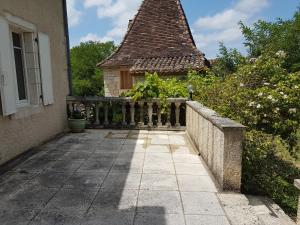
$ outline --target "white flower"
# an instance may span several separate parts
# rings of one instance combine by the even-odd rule
[[[271,84],[266,82],[264,84],[265,86],[269,86]]]
[[[270,96],[269,94],[268,99],[272,100],[273,98],[271,94]]]
[[[264,117],[267,117],[267,114],[264,114]]]
[[[298,89],[298,86],[296,85],[293,87],[296,89]]]
[[[281,50],[277,52],[276,55],[277,56],[281,58],[286,58],[287,54],[282,50]]]
[[[280,94],[284,95],[284,92],[281,91]]]
[[[242,83],[240,83],[240,87],[244,87],[244,84]]]
[[[286,94],[282,97],[285,99],[289,98],[288,97]]]
[[[275,103],[279,101],[276,99],[272,99],[272,103]]]
[[[279,112],[280,110],[277,106],[275,109],[276,112]]]
[[[257,109],[261,108],[261,105],[259,103],[256,107]]]
[[[249,105],[251,107],[255,105],[255,102],[250,102]]]
[[[260,97],[264,94],[261,92],[257,95]]]
[[[296,113],[297,111],[297,109],[295,108],[290,108],[289,111],[289,113]]]

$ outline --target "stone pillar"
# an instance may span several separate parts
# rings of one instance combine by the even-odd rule
[[[74,116],[73,115],[73,104],[74,103],[70,102],[68,104],[69,114],[70,112],[70,117]]]
[[[157,104],[157,112],[158,120],[157,125],[158,127],[162,127],[161,112],[161,105],[158,101]]]
[[[172,103],[170,103],[168,104],[167,115],[167,124],[166,122],[167,127],[171,127],[171,115]]]
[[[90,118],[90,114],[91,116],[90,111],[90,106],[88,106],[90,105],[86,106],[86,118],[89,122]]]
[[[297,220],[297,225],[300,225],[300,196],[298,199],[298,205]],[[298,189],[300,190],[300,179],[298,179],[294,181],[294,186]]]
[[[140,118],[139,127],[143,127],[144,125],[144,102],[143,101],[139,101],[138,103],[140,107]]]
[[[130,124],[131,126],[135,126],[135,102],[130,102],[130,108],[131,120]]]
[[[99,107],[100,109],[99,103],[96,103],[95,109],[96,113],[95,111],[95,118],[96,116],[95,121],[96,125],[99,125],[100,124],[99,113]]]
[[[109,103],[107,102],[105,103],[104,104],[104,118],[105,116],[104,124],[105,126],[109,125],[108,115],[109,107]]]
[[[180,109],[181,103],[177,102],[175,102],[175,106],[176,108],[175,112],[176,116],[176,122],[175,126],[178,127],[180,127]]]
[[[148,127],[153,127],[153,123],[152,119],[153,113],[153,103],[149,102],[147,103],[148,107],[148,115],[149,119],[148,123]]]
[[[124,101],[122,104],[122,117],[123,115],[122,125],[125,126],[127,125],[126,118],[126,103],[128,103]]]

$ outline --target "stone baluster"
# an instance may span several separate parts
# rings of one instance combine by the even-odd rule
[[[94,119],[96,119],[95,122],[98,126],[100,123],[99,112],[100,108],[100,104],[97,102],[95,106],[95,112],[96,110],[95,115],[96,118]]]
[[[166,125],[167,127],[171,127],[171,113],[172,109],[171,111],[172,107],[172,103],[168,103],[167,116],[167,121]]]
[[[144,102],[143,101],[139,101],[138,103],[140,107],[140,118],[139,127],[143,127],[144,125]]]
[[[112,125],[116,125],[117,123],[114,118],[115,118],[116,110],[117,105],[118,107],[118,102],[113,102],[112,100],[111,104],[112,110]]]
[[[153,127],[153,123],[152,119],[153,113],[153,103],[151,102],[149,102],[147,103],[148,107],[148,115],[149,119],[148,123],[148,127]]]
[[[157,125],[158,127],[162,127],[161,112],[161,105],[158,101],[157,104],[157,114],[158,120]]]
[[[104,117],[105,117],[104,121],[104,125],[107,126],[109,125],[108,115],[109,107],[109,103],[107,102],[105,103],[104,104]]]
[[[176,108],[175,112],[176,118],[176,122],[175,126],[178,127],[180,127],[180,109],[181,103],[179,102],[175,102],[175,106]]]
[[[125,100],[122,104],[122,115],[123,119],[122,120],[122,124],[123,126],[127,126],[126,117],[126,106],[127,102]]]
[[[135,102],[130,102],[130,109],[131,119],[130,124],[131,126],[135,126]]]
[[[91,113],[91,109],[90,105],[86,105],[86,117],[87,121],[90,121]]]
[[[73,109],[74,111],[73,107],[73,103],[71,102],[68,103],[68,108],[70,115],[71,118],[73,115]]]

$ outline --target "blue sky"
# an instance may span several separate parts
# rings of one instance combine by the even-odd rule
[[[241,21],[250,26],[256,21],[260,19],[269,21],[273,21],[278,18],[289,19],[300,5],[300,0],[211,0],[207,1],[203,0],[181,0],[198,48],[205,53],[208,58],[213,58],[217,56],[219,42],[224,42],[227,47],[239,49],[241,52],[245,52],[243,45],[243,39],[237,23]],[[68,6],[71,46],[77,45],[81,42],[90,40],[95,41],[115,41],[118,45],[125,34],[127,28],[128,20],[133,18],[143,0],[67,0]]]

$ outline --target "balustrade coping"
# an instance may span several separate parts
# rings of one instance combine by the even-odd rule
[[[91,96],[82,97],[78,96],[67,96],[67,102],[144,102],[155,103],[160,102],[160,99],[158,98],[146,99],[142,99],[135,101],[133,101],[133,98],[129,97],[109,97]],[[168,102],[171,103],[176,103],[176,102],[180,103],[184,103],[189,100],[187,99],[189,98],[168,98]]]
[[[209,121],[214,125],[221,130],[232,129],[236,129],[245,130],[246,128],[247,127],[239,123],[228,118],[222,117],[216,112],[215,111],[204,106],[200,103],[196,101],[188,101],[185,103],[189,106],[199,114],[203,117]]]

